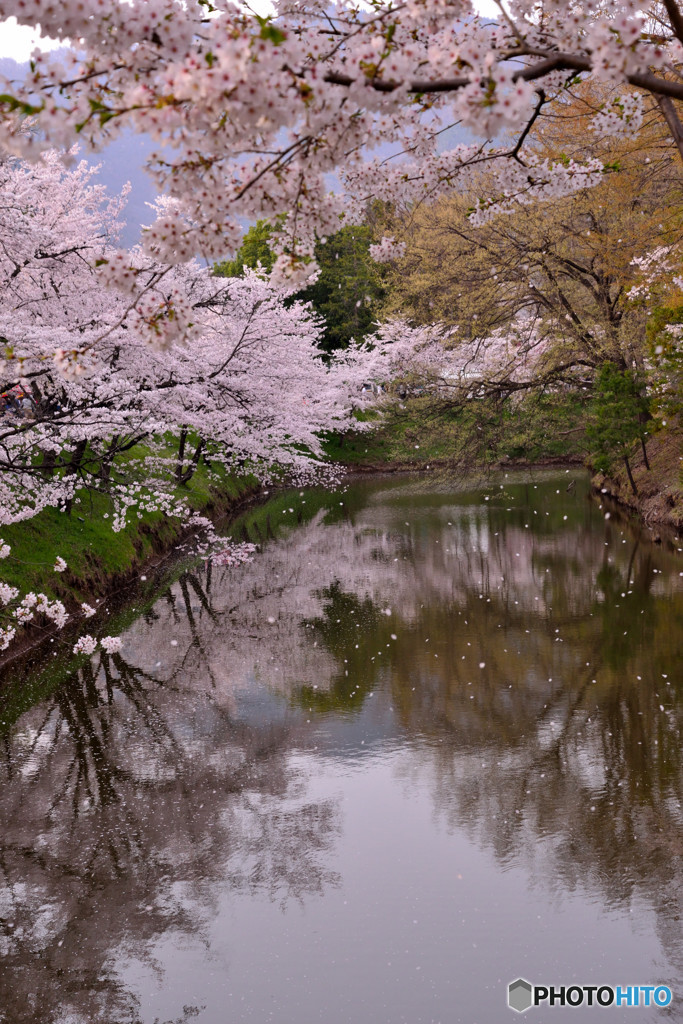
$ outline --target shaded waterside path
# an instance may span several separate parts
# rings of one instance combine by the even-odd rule
[[[645,543],[628,524],[609,518],[589,496],[585,473],[554,471],[497,477],[475,487],[432,478],[366,479],[329,494],[298,492],[235,523],[235,535],[264,541],[252,564],[232,569],[190,562],[138,598],[106,632],[125,631],[122,653],[77,660],[50,656],[24,676],[15,668],[0,692],[0,1022],[53,1024],[258,1021],[381,1024],[460,1021],[475,1024],[514,1019],[505,1002],[507,983],[517,977],[557,984],[667,984],[675,994],[670,1010],[635,1009],[627,1020],[683,1019],[683,855],[682,768],[683,560],[680,553]],[[626,1010],[530,1010],[536,1021],[621,1019]]]

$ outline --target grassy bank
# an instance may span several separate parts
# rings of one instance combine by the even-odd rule
[[[114,593],[132,579],[138,577],[142,569],[166,554],[188,532],[183,520],[160,511],[140,511],[134,507],[129,510],[127,526],[117,533],[112,529],[113,505],[106,493],[82,491],[75,499],[70,514],[51,508],[45,509],[32,519],[1,528],[2,539],[11,547],[11,554],[0,563],[0,580],[20,588],[21,594],[30,591],[45,593],[50,599],[59,599],[70,609],[84,600],[91,604]],[[260,491],[256,477],[231,475],[220,467],[213,469],[201,463],[189,483],[175,488],[174,497],[192,510],[215,518],[235,510],[245,501]],[[44,630],[29,627],[5,653],[2,660],[10,660],[20,650],[39,639]],[[53,570],[58,556],[66,560],[67,568],[62,574]]]
[[[98,614],[85,625],[80,616],[62,633],[35,631],[24,636],[27,643],[15,645],[0,660],[0,736],[7,732],[25,711],[58,689],[87,658],[72,651],[75,637],[85,630],[93,635],[120,635],[137,620],[151,611],[158,600],[176,582],[192,572],[201,558],[188,552],[167,558],[159,557],[172,552],[175,537],[169,536],[167,546],[157,552],[154,547],[144,549],[152,553],[146,561],[137,560],[150,538],[146,528],[136,532],[130,529],[117,536],[123,541],[115,563],[124,566],[124,573],[110,579],[108,587],[98,595],[113,598],[103,603]],[[227,534],[236,540],[259,544],[278,539],[322,513],[329,523],[348,513],[348,500],[343,509],[336,493],[324,488],[312,488],[305,491],[279,490],[274,493],[262,489],[252,490],[249,479],[230,479],[232,496],[208,494],[211,503],[202,509],[219,517],[221,509],[226,514],[218,524],[219,532]],[[74,534],[74,556],[80,554],[82,537],[96,537],[103,546],[102,555],[112,557],[110,528],[107,536],[91,531]],[[65,599],[69,600],[69,583],[49,568]],[[62,534],[62,540],[69,534],[68,525]],[[247,500],[255,494],[259,495],[257,501]],[[159,535],[156,543],[161,544],[163,536]]]

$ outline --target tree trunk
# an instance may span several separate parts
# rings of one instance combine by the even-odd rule
[[[42,406],[43,398],[42,394],[38,385],[34,380],[30,384],[30,388],[36,408],[42,411]]]
[[[683,156],[683,126],[679,120],[675,106],[671,98],[667,96],[656,96],[655,100],[668,125],[672,138],[682,158]]]
[[[191,460],[186,469],[182,472],[180,476],[176,472],[176,479],[179,484],[183,485],[189,482],[197,468],[204,446],[204,442],[202,438],[200,438]]]
[[[100,476],[103,481],[108,481],[110,477],[111,469],[116,449],[120,435],[116,434],[112,439],[108,447],[103,454],[101,464]]]
[[[632,472],[629,460],[627,454],[624,454],[623,458],[629,481],[634,495],[638,497],[638,490],[632,474]]]
[[[179,439],[179,446],[176,465],[175,478],[177,483],[181,483],[183,474],[184,458],[188,431],[186,426],[182,426]]]
[[[645,466],[648,471],[652,470],[651,469],[647,453],[644,437],[641,436],[641,444],[644,461]]]
[[[88,445],[87,438],[77,444],[75,448],[71,459],[66,469],[66,474],[77,473]],[[73,502],[72,499],[68,499],[65,506],[66,515],[70,515]]]
[[[43,459],[41,467],[41,471],[45,477],[50,478],[55,473],[56,453],[51,450],[43,450]]]

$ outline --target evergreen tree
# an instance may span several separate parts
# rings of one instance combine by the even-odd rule
[[[328,352],[346,348],[352,339],[362,341],[373,329],[379,305],[385,294],[383,282],[384,268],[373,261],[369,254],[369,248],[373,241],[373,230],[369,225],[345,226],[325,241],[316,245],[315,255],[321,273],[315,283],[296,295],[296,299],[311,302],[313,308],[326,322],[319,347]],[[245,266],[254,270],[259,262],[268,273],[272,268],[275,258],[268,244],[273,229],[268,222],[261,220],[248,230],[234,259],[215,266],[214,274],[224,277],[242,277]]]
[[[214,268],[214,275],[221,277],[243,277],[245,268],[256,269],[259,262],[265,271],[270,272],[276,259],[268,243],[272,233],[272,228],[269,222],[265,220],[259,220],[256,224],[251,226],[245,234],[240,247],[233,259],[216,264]]]
[[[592,447],[592,461],[596,468],[605,473],[612,471],[619,460],[623,461],[633,493],[637,496],[638,490],[633,476],[630,462],[637,444],[641,445],[647,466],[647,454],[645,446],[645,424],[649,418],[648,399],[643,395],[641,385],[636,376],[631,370],[619,368],[615,363],[605,363],[600,368],[596,377],[591,420],[588,425],[587,435]]]
[[[310,301],[317,313],[325,319],[325,326],[320,346],[327,352],[346,348],[352,339],[360,341],[372,332],[377,316],[378,307],[385,294],[383,282],[383,268],[372,260],[368,250],[374,239],[372,228],[367,225],[344,226],[324,243],[317,243],[315,256],[320,268],[320,275],[317,281],[298,295],[300,299]]]

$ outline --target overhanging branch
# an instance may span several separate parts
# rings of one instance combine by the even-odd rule
[[[514,72],[511,80],[536,81],[555,71],[573,71],[577,73],[586,73],[592,71],[592,62],[589,57],[562,51],[550,52],[526,51],[521,53],[517,52],[514,56],[541,57],[539,61]],[[635,72],[625,76],[625,80],[630,84],[649,92],[656,96],[666,96],[683,101],[683,82],[674,82],[658,76],[651,72]],[[407,91],[411,94],[427,94],[457,91],[471,84],[474,79],[470,76],[459,76],[453,78],[429,80],[412,80],[407,85]],[[379,92],[392,93],[407,83],[375,77],[367,79],[367,86]],[[328,72],[323,79],[328,83],[348,87],[354,84],[356,79],[338,72]]]

